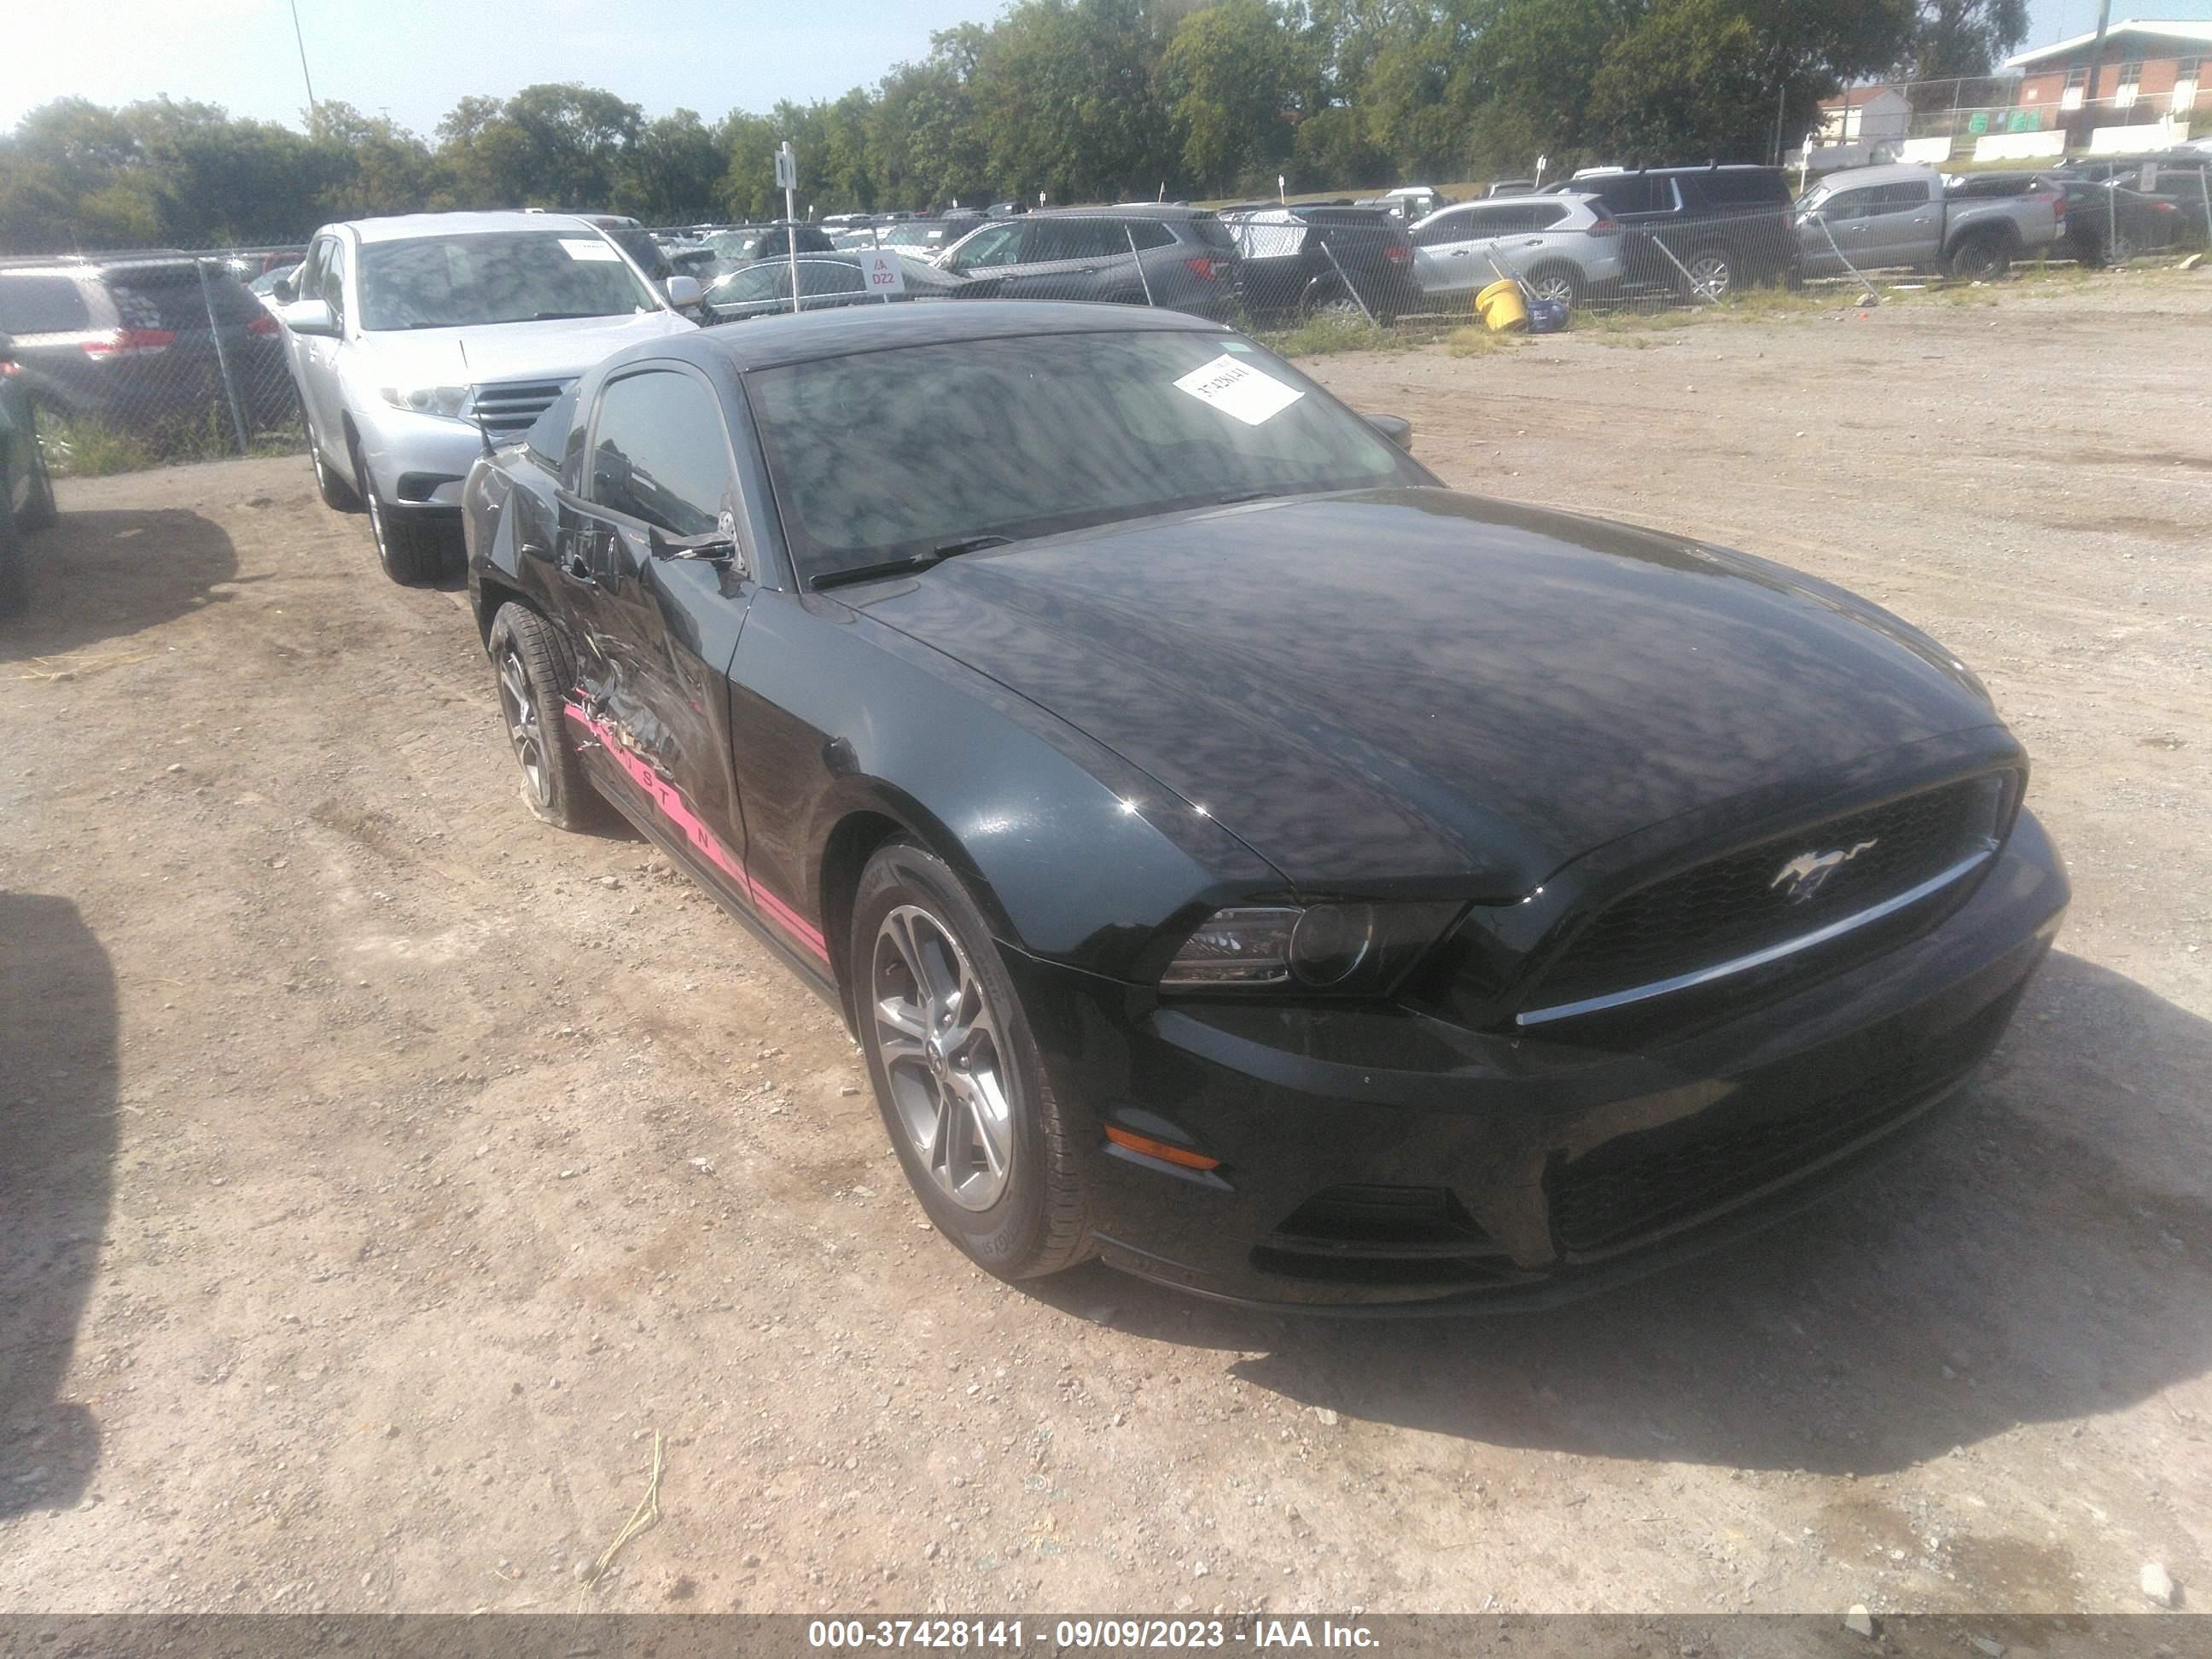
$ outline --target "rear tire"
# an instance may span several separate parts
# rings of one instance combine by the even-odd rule
[[[1962,241],[1949,259],[1952,276],[1971,281],[1998,281],[2008,276],[2011,263],[2011,248],[2006,238],[1996,232],[1983,232],[1970,235]]]
[[[901,840],[882,848],[870,861],[855,891],[848,961],[859,1029],[880,1112],[907,1178],[932,1222],[981,1267],[1007,1280],[1041,1277],[1077,1265],[1094,1249],[1073,1126],[1046,1079],[1026,1018],[981,914],[947,865],[919,845]]]
[[[462,562],[459,529],[439,522],[419,522],[383,503],[373,477],[362,463],[357,444],[352,447],[353,465],[370,522],[373,540],[386,573],[397,583],[410,586],[427,585],[457,574]]]
[[[605,821],[605,808],[586,775],[565,715],[568,695],[576,684],[572,662],[559,636],[542,616],[511,602],[496,612],[488,642],[503,720],[523,775],[522,793],[534,817],[566,831],[588,830]]]
[[[1533,298],[1555,300],[1565,305],[1570,313],[1578,310],[1584,302],[1586,287],[1581,270],[1573,265],[1556,262],[1538,266],[1523,280],[1522,286]]]
[[[1738,279],[1735,257],[1723,248],[1712,247],[1696,251],[1682,262],[1688,276],[1686,297],[1692,300],[1704,298],[1715,301],[1724,300],[1734,291]]]

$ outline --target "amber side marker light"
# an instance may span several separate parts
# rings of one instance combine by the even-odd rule
[[[1209,1171],[1219,1167],[1220,1160],[1176,1145],[1139,1135],[1115,1126],[1108,1125],[1105,1132],[1109,1141],[1127,1150],[1180,1166],[1203,1171]]]

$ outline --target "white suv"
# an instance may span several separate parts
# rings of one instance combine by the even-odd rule
[[[1412,228],[1416,278],[1425,294],[1436,298],[1469,295],[1498,280],[1500,269],[1517,278],[1534,297],[1558,301],[1571,309],[1617,288],[1623,276],[1622,228],[1613,221],[1601,198],[1584,192],[1504,198],[1449,206],[1420,221]]]
[[[520,436],[580,374],[623,346],[693,329],[674,307],[698,302],[697,283],[679,276],[660,290],[599,227],[579,216],[529,212],[423,214],[336,223],[317,231],[301,268],[276,287],[290,365],[301,394],[317,483],[325,502],[343,511],[366,511],[385,570],[403,583],[434,580],[460,568],[460,489],[476,457],[491,445]]]

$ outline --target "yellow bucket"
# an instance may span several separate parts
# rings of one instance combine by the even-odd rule
[[[1525,331],[1529,320],[1518,282],[1504,278],[1482,289],[1476,298],[1476,308],[1490,331]]]

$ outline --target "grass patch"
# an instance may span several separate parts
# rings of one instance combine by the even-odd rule
[[[1464,357],[1497,355],[1512,350],[1531,337],[1525,334],[1495,332],[1480,324],[1455,328],[1447,337],[1444,346],[1449,356]]]
[[[119,428],[90,418],[56,418],[50,411],[42,414],[39,433],[51,472],[57,477],[94,477],[149,470],[160,466],[233,458],[240,454],[236,433],[226,409],[210,409],[200,416],[171,418],[140,430]],[[252,455],[279,455],[302,452],[307,447],[303,427],[295,423],[249,431],[246,453]]]
[[[1406,352],[1423,343],[1421,337],[1401,330],[1383,328],[1359,315],[1331,312],[1316,314],[1292,329],[1261,337],[1272,349],[1286,357],[1315,356],[1349,351]]]

